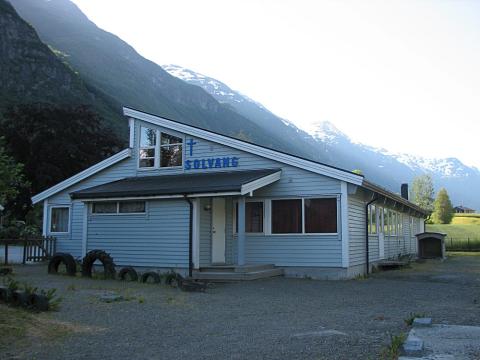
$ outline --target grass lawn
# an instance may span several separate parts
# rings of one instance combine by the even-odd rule
[[[65,322],[55,320],[47,313],[34,313],[28,310],[11,307],[0,303],[0,354],[4,353],[7,348],[14,351],[17,355],[22,352],[22,349],[27,348],[33,342],[53,342],[58,341],[71,334],[88,331],[87,327],[77,325]]]
[[[452,224],[459,225],[479,225],[480,227],[480,214],[456,214],[452,220]]]
[[[427,224],[427,231],[439,232],[447,234],[446,241],[446,246],[447,250],[475,250],[480,251],[480,224],[459,224],[454,223],[450,224]],[[478,219],[472,216],[472,220],[476,220]],[[462,216],[461,219],[466,219],[467,217]]]
[[[427,231],[430,231],[446,233],[448,239],[453,238],[459,240],[467,240],[469,237],[471,240],[475,239],[480,240],[480,225],[475,225],[467,224],[469,225],[449,224],[427,224]]]

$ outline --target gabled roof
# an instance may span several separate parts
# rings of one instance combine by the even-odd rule
[[[131,156],[131,149],[127,148],[116,154],[100,162],[65,180],[59,183],[32,197],[32,203],[34,204],[38,203],[79,182],[109,167]]]
[[[124,115],[183,133],[244,151],[256,155],[316,173],[357,185],[361,185],[364,177],[349,171],[282,152],[252,143],[193,126],[169,119],[130,108],[124,107],[123,109]]]
[[[280,179],[281,169],[266,169],[262,170],[250,170],[223,172],[217,173],[212,172],[208,173],[165,175],[134,177],[124,179],[108,183],[77,191],[70,194],[72,199],[93,200],[106,199],[139,198],[170,197],[182,197],[187,196],[196,197],[203,196],[236,195],[244,195],[270,184]]]
[[[364,187],[372,191],[408,207],[418,213],[426,215],[427,212],[411,202],[392,192],[364,179],[363,175],[356,174],[350,171],[304,158],[235,138],[166,118],[127,107],[123,107],[124,115],[130,117],[200,138],[231,147],[256,155],[296,167],[315,173]]]
[[[467,211],[473,211],[475,210],[464,206],[455,206],[454,209],[457,209]]]
[[[412,210],[425,216],[429,214],[425,210],[413,203],[397,194],[394,193],[378,185],[368,181],[364,179],[362,187],[384,197],[386,197],[400,204],[406,206]]]

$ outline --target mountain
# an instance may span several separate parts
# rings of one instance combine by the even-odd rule
[[[289,141],[268,132],[246,117],[235,111],[229,106],[219,103],[215,98],[199,87],[188,84],[172,76],[155,63],[142,57],[128,44],[116,36],[99,28],[85,16],[75,4],[68,0],[11,0],[12,3],[21,16],[34,26],[43,42],[57,50],[60,57],[79,74],[88,86],[100,93],[105,94],[115,103],[139,109],[190,124],[286,151],[290,150]],[[309,156],[300,147],[293,151],[298,155]],[[127,124],[123,119],[122,124]]]
[[[467,167],[456,159],[429,160],[402,154],[392,154],[387,151],[356,143],[329,122],[318,122],[310,133],[302,130],[289,121],[277,116],[260,104],[217,80],[174,65],[166,65],[165,69],[141,56],[128,44],[116,36],[99,28],[92,22],[69,0],[11,0],[20,15],[34,27],[40,38],[48,47],[38,41],[24,44],[23,50],[14,55],[3,37],[1,52],[11,61],[5,64],[5,56],[1,58],[2,99],[20,99],[23,93],[32,98],[49,95],[52,101],[91,102],[121,132],[126,130],[126,123],[121,114],[121,105],[129,106],[273,148],[349,170],[359,169],[370,179],[398,193],[400,183],[411,182],[414,176],[425,173],[431,173],[437,187],[446,186],[454,203],[460,203],[480,209],[480,193],[472,193],[480,184],[480,175],[478,169]],[[3,22],[0,32],[9,42],[16,36],[11,23]],[[19,79],[17,88],[11,93],[12,79]],[[0,11],[8,14],[13,9],[2,6]],[[31,39],[36,36],[32,27],[28,25]],[[8,86],[3,86],[4,79],[9,79]]]
[[[253,100],[247,96],[237,91],[232,89],[224,83],[218,80],[185,68],[172,64],[162,66],[168,73],[190,84],[198,86],[202,88],[216,99],[220,103],[228,105],[240,114],[253,121],[265,131],[276,137],[289,140],[289,147],[288,151],[296,153],[318,161],[327,162],[335,161],[329,155],[318,151],[318,145],[314,139],[307,133],[297,127],[291,122],[277,116],[271,112],[261,104]]]
[[[104,119],[110,127],[115,127],[119,130],[119,106],[117,109],[106,101],[102,96],[88,87],[76,73],[57,57],[55,53],[40,40],[34,28],[22,19],[11,5],[4,0],[0,0],[0,113],[9,105],[24,103],[42,103],[73,106],[86,105],[95,109]]]
[[[348,135],[336,128],[334,124],[328,121],[320,121],[313,123],[309,132],[302,131],[291,122],[276,116],[262,105],[218,80],[177,65],[170,64],[162,66],[166,71],[188,83],[199,86],[212,95],[221,103],[227,104],[265,128],[274,131],[280,136],[286,136],[308,147],[310,151],[315,152],[311,156],[329,164],[350,170],[359,169],[370,179],[398,193],[401,182],[411,183],[414,177],[425,174],[429,174],[433,177],[437,190],[442,187],[447,188],[454,203],[462,203],[480,209],[480,192],[473,193],[469,190],[480,187],[480,173],[478,169],[466,166],[456,158],[438,159],[431,159],[405,154],[397,154],[381,149],[353,142]]]

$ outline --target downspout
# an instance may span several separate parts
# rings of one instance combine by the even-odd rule
[[[378,196],[376,194],[373,199],[366,204],[366,219],[365,223],[366,237],[366,241],[365,245],[366,249],[366,273],[368,276],[369,272],[369,231],[368,233],[369,222],[368,209],[370,205],[378,200]]]
[[[188,272],[189,274],[190,279],[191,278],[193,274],[193,260],[192,262],[193,254],[193,205],[192,201],[188,198],[186,194],[184,194],[184,199],[188,202],[189,206],[189,261],[188,259],[189,266]]]

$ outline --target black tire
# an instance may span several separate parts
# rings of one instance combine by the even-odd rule
[[[125,267],[120,270],[118,275],[120,280],[127,281],[125,280],[132,281],[138,281],[138,275],[136,271],[133,267]]]
[[[2,302],[6,303],[8,299],[8,289],[6,287],[2,286],[0,286],[0,302]]]
[[[105,278],[114,279],[116,271],[115,266],[113,259],[109,254],[102,250],[93,250],[85,254],[87,255],[83,258],[82,265],[82,277],[92,277],[92,269],[94,264],[97,260],[101,262],[103,266],[104,270],[104,274]]]
[[[66,267],[67,275],[71,276],[75,276],[76,272],[76,264],[75,260],[71,254],[65,253],[55,253],[49,262],[48,267],[48,274],[58,274],[58,270],[59,266],[63,263]]]
[[[47,297],[43,295],[34,294],[30,294],[28,300],[29,306],[35,310],[38,311],[48,311],[49,307],[49,301]]]
[[[28,305],[28,294],[24,293],[26,292],[18,291],[13,291],[11,295],[11,299],[10,302],[12,306],[18,306],[27,307]]]
[[[8,267],[4,267],[0,268],[0,275],[4,276],[12,274],[13,272],[12,268]]]
[[[175,287],[179,287],[184,279],[181,275],[172,271],[168,273],[167,272],[165,279],[165,284],[177,288]]]
[[[142,275],[140,281],[143,283],[147,283],[150,277],[152,279],[154,284],[156,284],[160,283],[161,279],[160,275],[158,273],[151,271],[153,272],[147,272],[143,274]]]

